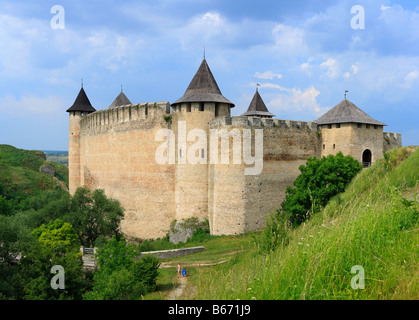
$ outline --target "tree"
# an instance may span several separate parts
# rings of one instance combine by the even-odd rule
[[[319,211],[322,207],[326,205],[330,198],[344,191],[346,187],[356,174],[362,170],[362,165],[351,156],[344,156],[340,151],[336,156],[332,155],[318,159],[315,157],[309,157],[305,165],[298,167],[301,173],[294,182],[295,188],[288,187],[286,191],[286,196],[281,206],[283,212],[290,216],[290,223],[294,225],[299,225],[313,214]]]
[[[139,299],[147,292],[155,290],[159,264],[159,259],[151,256],[146,256],[139,260],[134,259],[139,253],[133,245],[127,244],[124,238],[118,241],[114,236],[103,248],[99,249],[97,254],[97,258],[99,269],[95,272],[93,290],[84,295],[84,299],[95,300],[116,300]]]
[[[0,216],[0,299],[18,299],[21,285],[19,267],[15,262],[15,259],[19,256],[18,241],[18,232],[15,226],[10,222],[10,217]]]
[[[131,268],[134,278],[142,284],[148,292],[154,291],[156,288],[156,282],[158,274],[158,269],[160,265],[160,260],[152,255],[146,255],[139,260],[135,260]]]
[[[95,190],[92,192],[85,187],[79,187],[76,191],[70,202],[69,212],[65,218],[73,226],[82,245],[88,247],[93,247],[95,242],[100,236],[107,237],[116,236],[117,240],[121,237],[121,233],[119,229],[119,225],[124,213],[124,209],[122,208],[117,200],[107,198],[103,190],[99,189]]]
[[[23,257],[20,264],[26,277],[24,289],[25,295],[25,299],[36,300],[54,300],[81,299],[84,292],[83,265],[77,236],[71,225],[60,220],[54,220],[47,224],[33,230],[34,240],[32,244],[23,252]],[[51,279],[55,276],[51,272],[52,266],[63,266],[65,273],[65,289],[53,289],[51,286]]]

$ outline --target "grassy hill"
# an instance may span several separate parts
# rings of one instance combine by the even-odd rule
[[[197,289],[194,298],[201,299],[255,299],[259,300],[286,299],[419,299],[419,243],[418,230],[419,207],[417,198],[419,182],[419,151],[417,147],[408,147],[390,151],[371,168],[363,170],[351,183],[344,193],[333,198],[323,210],[299,227],[288,231],[289,242],[285,243],[273,253],[260,255],[255,245],[248,247],[246,251],[242,251],[227,263],[211,267],[195,269],[190,280]],[[359,268],[352,270],[353,266],[361,266],[365,274],[365,289],[353,289],[350,282],[355,276],[359,276]],[[211,256],[209,249],[205,254]],[[359,280],[355,279],[355,283],[360,284]]]
[[[40,151],[32,151],[19,149],[9,145],[0,145],[0,195],[13,202],[16,203],[33,195],[34,196],[46,190],[58,188],[68,188],[68,168],[64,165],[58,163],[47,161],[44,153]],[[40,172],[41,166],[49,166],[53,168],[55,172],[54,178],[50,175]]]

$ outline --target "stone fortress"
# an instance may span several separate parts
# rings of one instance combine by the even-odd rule
[[[299,174],[298,168],[311,156],[321,157],[342,151],[344,155],[351,155],[367,167],[383,156],[383,152],[402,145],[400,134],[383,132],[384,124],[373,119],[345,98],[316,121],[310,122],[274,119],[264,103],[257,89],[246,113],[239,116],[231,116],[231,110],[235,105],[223,96],[207,63],[205,57],[183,96],[173,103],[159,102],[132,104],[122,91],[108,109],[95,111],[82,87],[74,103],[69,109],[69,188],[72,195],[79,186],[86,186],[92,189],[104,189],[108,197],[117,198],[125,209],[125,217],[121,224],[122,232],[128,236],[146,239],[163,237],[167,234],[173,221],[180,221],[192,218],[208,218],[212,235],[233,235],[264,228],[266,216],[278,208],[285,197],[285,192]],[[252,132],[252,154],[262,145],[263,169],[259,174],[250,175],[245,173],[250,166],[244,162],[233,160],[234,141],[241,148],[241,138],[246,130]],[[220,136],[221,142],[211,151],[217,160],[211,162],[208,149],[194,149],[195,139],[178,140],[169,135],[159,141],[155,138],[163,131],[169,129],[178,137],[195,128],[206,133],[206,145],[210,143],[211,132],[215,129],[229,133]],[[158,163],[155,156],[166,138],[167,158],[172,149],[175,162]],[[203,159],[196,164],[186,160],[186,154],[192,150],[196,159]],[[255,135],[256,130],[263,133],[263,144],[257,145]],[[227,153],[222,147],[224,143],[228,143]],[[220,161],[223,157],[229,161]]]

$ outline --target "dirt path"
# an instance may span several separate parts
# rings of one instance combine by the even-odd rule
[[[189,276],[185,277],[182,276],[178,278],[178,283],[176,287],[170,291],[169,292],[166,297],[166,300],[177,300],[184,294],[188,279]],[[221,264],[226,262],[230,260],[224,260],[219,262],[213,263],[201,263],[184,265],[184,267],[195,267],[212,266]],[[175,268],[175,265],[171,265],[170,263],[165,263],[163,262],[160,266],[160,268]],[[188,287],[188,291],[192,291],[187,293],[189,294],[187,295],[193,295],[196,288],[194,287]]]
[[[185,287],[187,283],[187,277],[181,277],[177,279],[179,280],[179,282],[177,286],[177,287],[170,291],[166,299],[169,300],[177,300],[183,293]]]

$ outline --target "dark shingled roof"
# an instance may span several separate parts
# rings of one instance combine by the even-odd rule
[[[385,126],[387,125],[372,118],[371,117],[348,100],[344,99],[338,104],[318,119],[313,121],[319,125],[327,124],[346,123],[360,123]]]
[[[122,91],[120,93],[109,107],[109,109],[114,108],[120,106],[133,104],[131,102]]]
[[[272,117],[276,116],[274,114],[270,113],[266,106],[257,89],[250,104],[248,109],[247,110],[242,116],[257,116]]]
[[[213,102],[226,103],[233,107],[235,105],[227,99],[222,95],[220,90],[210,69],[205,59],[204,58],[197,72],[188,87],[183,96],[172,104],[172,106],[177,104],[191,102]]]
[[[74,103],[66,112],[78,111],[91,113],[97,111],[92,106],[82,86],[81,89]]]

